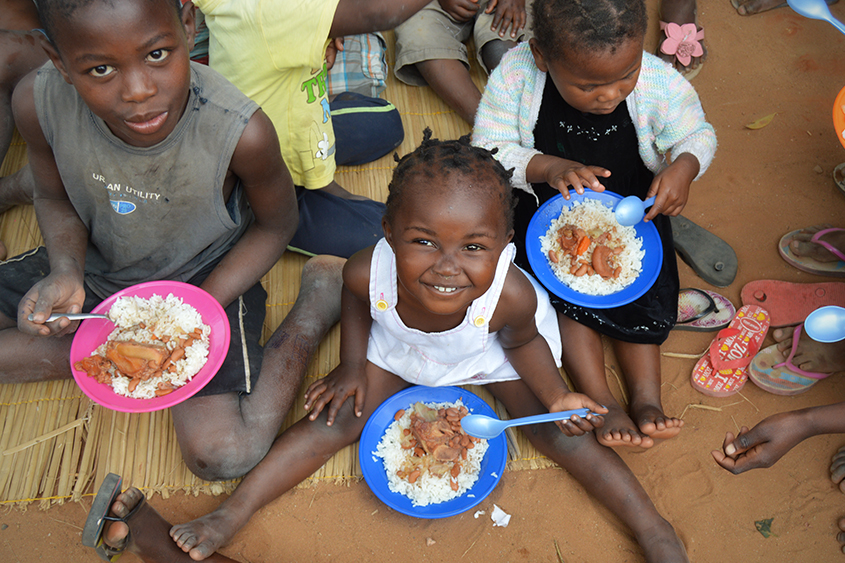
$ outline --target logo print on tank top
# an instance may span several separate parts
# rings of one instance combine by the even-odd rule
[[[126,215],[132,213],[136,208],[136,204],[128,201],[114,200],[110,200],[111,205],[116,212],[121,215]]]

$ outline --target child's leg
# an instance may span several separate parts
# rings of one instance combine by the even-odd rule
[[[126,522],[107,522],[103,529],[103,540],[106,545],[132,553],[146,563],[163,563],[192,562],[190,556],[181,551],[172,541],[168,541],[167,537],[170,525],[159,513],[148,504],[141,506],[134,515],[129,513],[143,500],[143,493],[132,486],[118,496],[109,513],[112,516],[124,518],[130,515]],[[228,562],[233,560],[220,554],[214,553],[206,560],[214,562]]]
[[[579,391],[608,408],[609,412],[604,416],[606,424],[600,429],[596,429],[595,434],[600,443],[607,446],[615,446],[619,445],[649,447],[654,444],[651,437],[642,433],[613,395],[608,387],[604,364],[604,353],[601,335],[592,329],[566,316],[559,313],[558,318],[563,346],[563,366]]]
[[[481,98],[481,93],[471,78],[469,71],[462,61],[453,59],[433,59],[419,62],[416,65],[418,71],[435,93],[465,121],[471,125],[473,124],[476,111]]]
[[[170,534],[175,542],[196,560],[204,559],[230,540],[247,522],[256,511],[295,486],[317,470],[340,449],[358,440],[368,418],[382,402],[409,384],[395,375],[367,363],[367,392],[362,417],[353,416],[353,399],[348,399],[338,413],[332,427],[326,424],[327,408],[312,422],[306,416],[279,436],[266,456],[243,480],[233,494],[212,513],[191,522],[173,527]]]
[[[524,432],[534,446],[543,454],[553,460],[579,481],[586,490],[610,510],[633,531],[649,562],[688,562],[684,547],[671,526],[659,513],[637,479],[617,454],[611,449],[600,446],[593,435],[589,433],[580,437],[567,437],[552,423],[522,427]],[[528,416],[545,412],[545,408],[522,380],[488,385],[489,389],[505,406],[512,417]]]
[[[631,395],[629,414],[641,432],[655,439],[671,438],[680,432],[683,421],[673,417],[669,417],[664,414],[660,397],[661,391],[660,352],[659,346],[654,344],[636,344],[614,340],[614,349]]]
[[[328,256],[318,256],[308,261],[303,269],[301,287],[293,308],[264,346],[260,375],[250,394],[232,392],[195,397],[171,408],[175,429],[184,460],[193,473],[206,480],[224,480],[242,476],[258,463],[269,449],[297,396],[310,359],[325,334],[340,318],[341,273],[345,260]]]

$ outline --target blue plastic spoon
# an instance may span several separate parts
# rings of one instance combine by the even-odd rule
[[[817,309],[808,315],[804,322],[804,329],[808,336],[814,340],[823,343],[831,343],[840,341],[845,339],[845,308],[837,306],[826,306]]]
[[[807,18],[825,21],[831,24],[845,35],[845,24],[833,17],[825,0],[787,0],[788,5],[797,13]]]
[[[482,415],[468,415],[461,419],[462,428],[468,434],[475,437],[485,439],[493,439],[508,427],[556,421],[568,419],[574,415],[584,418],[591,412],[588,408],[578,409],[537,415],[508,420],[501,420]],[[596,417],[600,415],[593,413]]]
[[[655,198],[654,196],[650,197],[644,201],[635,196],[629,196],[622,199],[616,206],[614,210],[615,217],[621,226],[633,226],[642,221],[645,214],[645,209],[653,205]]]

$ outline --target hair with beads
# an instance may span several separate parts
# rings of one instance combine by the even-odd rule
[[[533,31],[536,44],[542,54],[549,60],[565,60],[572,53],[582,54],[615,52],[618,47],[632,39],[643,40],[647,27],[647,14],[644,0],[533,0]]]
[[[405,204],[406,194],[405,188],[412,177],[421,176],[432,179],[441,178],[453,173],[491,178],[495,181],[481,181],[472,184],[473,189],[482,190],[494,197],[501,203],[507,230],[512,230],[515,201],[510,182],[512,170],[506,170],[494,156],[496,150],[491,151],[471,145],[469,134],[457,140],[449,140],[443,141],[433,138],[431,128],[425,128],[423,135],[423,142],[413,151],[400,159],[394,152],[394,158],[398,163],[388,188],[385,216],[388,223],[392,224],[398,208]]]
[[[76,11],[87,6],[96,1],[113,6],[117,0],[36,0],[36,5],[40,22],[44,32],[48,39],[55,45],[55,31],[70,18],[71,18]],[[181,18],[181,14],[182,4],[181,0],[165,0],[171,7],[176,10],[176,14]],[[162,0],[127,0],[132,2],[145,1],[156,3],[162,3]]]

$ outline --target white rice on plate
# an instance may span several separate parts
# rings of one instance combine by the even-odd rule
[[[599,200],[585,199],[581,201],[575,201],[570,208],[564,208],[560,216],[552,221],[546,234],[540,237],[541,248],[552,270],[558,279],[574,291],[590,295],[609,295],[620,291],[635,281],[642,271],[642,261],[645,255],[642,245],[642,239],[636,236],[635,227],[624,227],[616,221],[613,211]],[[574,225],[588,232],[612,232],[613,245],[624,245],[625,249],[614,259],[621,270],[617,278],[603,278],[598,274],[576,276],[570,272],[572,266],[569,255],[562,251],[557,234],[565,225]],[[585,254],[591,256],[597,244],[593,240]],[[553,262],[548,255],[554,251],[559,258],[558,262]]]
[[[185,355],[173,363],[174,371],[163,371],[161,376],[149,378],[138,383],[133,391],[129,391],[130,378],[118,375],[111,378],[111,385],[116,393],[128,397],[140,399],[154,398],[160,382],[166,382],[176,389],[188,383],[204,366],[208,356],[210,327],[202,322],[202,317],[195,308],[172,294],[164,298],[156,294],[148,299],[132,296],[118,298],[109,310],[108,315],[117,327],[109,334],[106,342],[93,351],[91,356],[97,355],[104,356],[109,341],[122,342],[132,341],[144,344],[164,344],[171,353],[177,347],[179,339],[183,339],[199,327],[202,336],[185,349]]]
[[[450,481],[452,477],[448,471],[440,478],[426,471],[412,484],[396,474],[405,464],[407,458],[413,455],[413,450],[402,449],[401,441],[403,430],[410,427],[412,408],[407,408],[402,416],[389,425],[373,454],[383,461],[389,488],[392,492],[406,495],[411,501],[413,506],[425,506],[444,502],[463,495],[474,486],[480,475],[481,462],[488,447],[488,440],[481,440],[475,443],[474,447],[467,450],[467,459],[461,461],[462,469],[457,478],[458,490],[453,490]],[[457,402],[433,403],[424,403],[428,408],[437,409],[464,406],[460,398]]]

